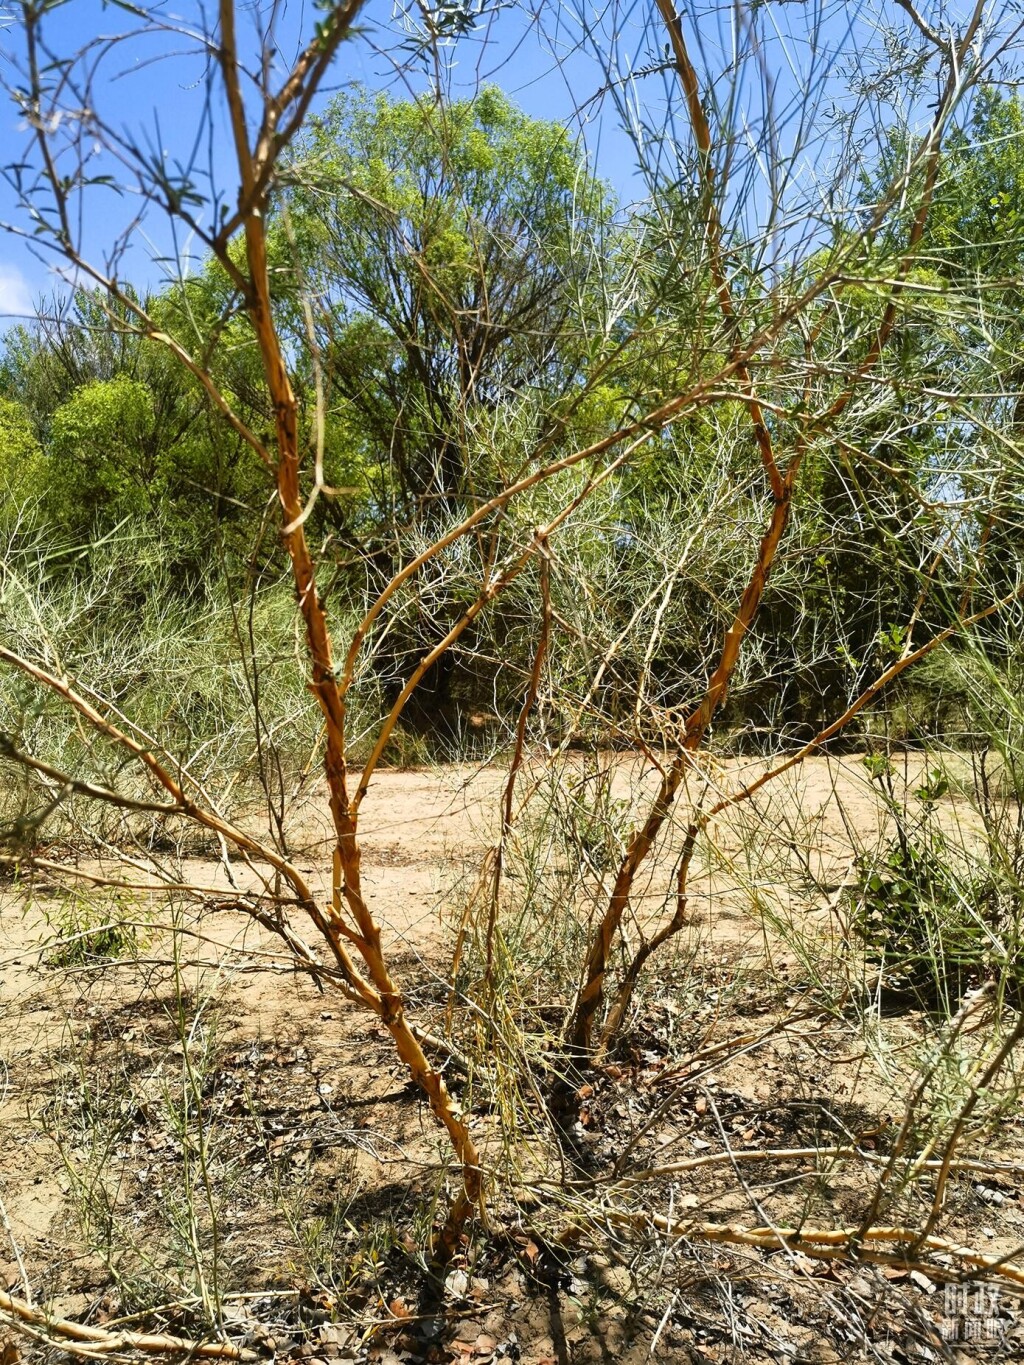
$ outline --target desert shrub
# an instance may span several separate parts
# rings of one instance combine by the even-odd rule
[[[45,963],[52,968],[65,969],[87,967],[122,959],[135,959],[142,945],[144,936],[139,927],[140,907],[117,897],[105,897],[100,901],[78,892],[70,891],[60,895],[56,904],[43,906],[49,934],[44,956]]]
[[[890,762],[884,755],[871,754],[864,761],[882,792],[893,831],[877,852],[858,854],[851,921],[870,961],[878,966],[883,989],[930,1007],[939,1005],[952,1012],[966,991],[990,979],[998,980],[1010,999],[1018,998],[1024,969],[1020,946],[1024,917],[1018,855],[1007,844],[1001,823],[990,816],[973,832],[953,822],[939,804],[950,788],[943,766],[932,766],[914,789],[897,797]]]

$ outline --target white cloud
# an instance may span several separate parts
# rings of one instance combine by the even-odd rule
[[[35,314],[32,291],[28,281],[17,267],[0,263],[0,323]]]

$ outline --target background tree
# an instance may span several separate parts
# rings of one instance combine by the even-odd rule
[[[62,540],[79,545],[125,524],[142,536],[160,534],[170,561],[193,585],[209,561],[210,535],[225,537],[236,554],[240,544],[231,531],[238,522],[246,545],[260,519],[268,488],[241,456],[241,445],[198,383],[172,358],[141,341],[130,319],[132,306],[169,325],[186,317],[189,330],[207,324],[216,338],[206,275],[186,285],[145,300],[127,289],[128,307],[111,309],[99,292],[86,290],[33,326],[17,325],[7,333],[0,373],[0,388],[18,402],[30,422],[40,450],[39,513]],[[236,387],[253,399],[252,375],[240,379],[236,360]],[[260,391],[255,399],[265,420],[266,402]]]
[[[985,545],[986,577],[999,592],[1019,580],[1023,550],[1014,528],[1020,521],[1020,454],[1024,425],[1024,335],[1020,324],[1024,270],[1024,219],[1019,208],[1024,187],[1024,116],[1018,95],[992,88],[979,91],[969,127],[959,131],[947,148],[928,244],[929,263],[946,292],[971,299],[975,321],[969,335],[948,336],[932,370],[933,382],[942,393],[961,454],[958,474],[970,496],[980,497],[987,509],[974,520],[975,534]],[[950,396],[952,373],[977,395],[969,400]],[[994,506],[987,504],[994,482],[998,491]]]
[[[607,340],[602,331],[602,291],[615,290],[614,204],[563,126],[526,118],[498,89],[488,87],[471,100],[395,102],[383,95],[337,96],[295,153],[292,193],[280,227],[282,256],[294,242],[296,296],[311,300],[313,335],[323,380],[325,469],[328,484],[357,487],[361,495],[325,500],[323,512],[347,561],[372,566],[381,587],[402,561],[529,469],[533,450],[556,452],[611,429],[622,419],[622,406],[598,432],[593,400],[580,404]],[[489,643],[475,631],[435,665],[414,703],[425,727],[452,724],[454,702],[487,704],[496,684],[498,659],[508,656],[519,613],[501,604],[488,617]],[[376,658],[395,689],[441,625],[472,601],[478,576],[498,553],[498,541],[490,534],[436,597],[420,591],[400,624],[392,618],[390,653]]]
[[[498,90],[490,87],[471,100],[393,102],[384,96],[340,95],[314,124],[298,155],[289,216],[300,250],[300,288],[311,290],[328,401],[355,416],[367,446],[365,465],[374,471],[373,494],[389,525],[441,523],[449,513],[499,487],[522,462],[514,445],[491,470],[481,458],[493,452],[473,439],[475,422],[533,393],[537,420],[584,379],[598,313],[593,291],[609,281],[604,257],[612,243],[612,205],[607,191],[593,176],[564,127],[527,118]]]

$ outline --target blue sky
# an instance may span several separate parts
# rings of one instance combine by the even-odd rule
[[[444,79],[456,94],[496,81],[531,115],[562,121],[579,132],[598,171],[625,201],[643,196],[636,137],[646,141],[648,159],[673,158],[672,141],[659,138],[677,84],[674,72],[653,70],[664,60],[664,34],[652,0],[623,0],[600,10],[578,0],[541,6],[534,15],[510,5],[487,14],[470,38],[443,52],[451,66]],[[848,75],[885,25],[910,27],[892,0],[848,6],[840,0],[756,1],[755,8],[709,3],[698,14],[685,7],[686,34],[697,67],[720,73],[719,84],[709,95],[723,101],[738,91],[732,123],[752,178],[738,182],[739,207],[758,220],[769,174],[744,144],[755,145],[768,98],[780,128],[779,165],[798,146],[790,191],[803,197],[830,162],[845,154],[835,117],[852,98]],[[129,43],[103,41],[139,24],[114,5],[97,0],[67,0],[48,17],[46,32],[51,49],[64,55],[88,47],[92,102],[112,130],[182,163],[196,157],[197,172],[228,188],[233,184],[231,154],[218,82],[212,81],[211,119],[204,121],[208,69],[187,40],[167,31],[138,32]],[[387,0],[372,0],[363,12],[360,35],[343,45],[322,99],[353,81],[401,92],[424,90],[431,82],[430,62],[411,62],[403,43],[410,35]],[[26,242],[6,234],[0,236],[0,315],[30,312],[36,299],[60,284]],[[157,284],[167,257],[189,249],[188,240],[172,235],[158,212],[144,214],[117,272],[142,287]],[[82,220],[83,242],[97,260],[140,207],[137,197],[98,187],[87,196]],[[299,34],[309,34],[318,14],[313,4],[282,0],[276,34],[282,61],[294,54]],[[0,145],[5,163],[18,158],[27,137],[23,118],[10,102],[0,107]],[[144,8],[159,19],[189,27],[200,11],[194,0],[168,0]],[[15,64],[24,51],[17,26],[0,33],[5,80],[16,83]],[[30,226],[9,186],[0,186],[0,220]],[[251,5],[238,4],[241,47],[254,51]],[[124,168],[97,155],[93,170],[108,172],[124,188]],[[678,138],[689,137],[681,120]]]

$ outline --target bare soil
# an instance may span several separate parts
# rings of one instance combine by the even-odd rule
[[[252,869],[222,862],[211,849],[167,849],[179,878],[224,892],[205,907],[154,890],[80,893],[41,878],[0,884],[0,1289],[89,1323],[137,1322],[188,1335],[213,1320],[271,1360],[546,1362],[1024,1360],[1024,1319],[1010,1291],[955,1286],[909,1265],[826,1260],[692,1239],[673,1244],[644,1233],[648,1212],[746,1225],[855,1226],[901,1122],[923,1043],[935,1026],[925,1010],[852,999],[846,1012],[816,1005],[813,966],[844,961],[842,903],[857,851],[884,838],[885,810],[857,758],[812,761],[712,827],[710,848],[691,884],[687,932],[649,975],[626,1038],[579,1091],[568,1179],[591,1183],[545,1207],[528,1180],[538,1168],[532,1130],[510,1138],[481,1087],[460,1087],[483,1145],[498,1161],[519,1145],[520,1198],[495,1197],[488,1231],[478,1230],[440,1284],[425,1272],[433,1203],[448,1155],[379,1022],[293,971],[272,934],[230,908],[233,887],[252,885]],[[494,840],[504,769],[467,767],[378,774],[362,819],[364,884],[416,1021],[440,1033],[447,1026],[452,948],[484,849]],[[1014,1105],[966,1145],[989,1165],[953,1175],[941,1235],[994,1256],[1016,1256],[1024,1241],[1024,1125]],[[296,862],[327,896],[330,840],[322,792],[313,790],[292,815],[288,833]],[[611,1170],[628,1159],[628,1170],[691,1162],[618,1198],[639,1224],[600,1235],[573,1207],[599,1208]],[[682,830],[672,831],[636,900],[636,932],[660,916]],[[654,790],[657,774],[616,759],[612,790],[625,825]],[[856,1146],[857,1162],[735,1157],[729,1153]],[[729,789],[761,770],[734,760],[693,775]],[[970,832],[975,817],[955,787],[942,798],[945,825]],[[901,1216],[921,1222],[930,1195],[927,1183],[896,1203]],[[543,1015],[544,965],[522,1006]],[[120,937],[92,953],[104,909]],[[116,875],[113,860],[78,862],[92,876]],[[907,787],[921,780],[918,760],[908,760]],[[22,1342],[26,1359],[48,1352]],[[591,875],[598,905],[603,871]]]

